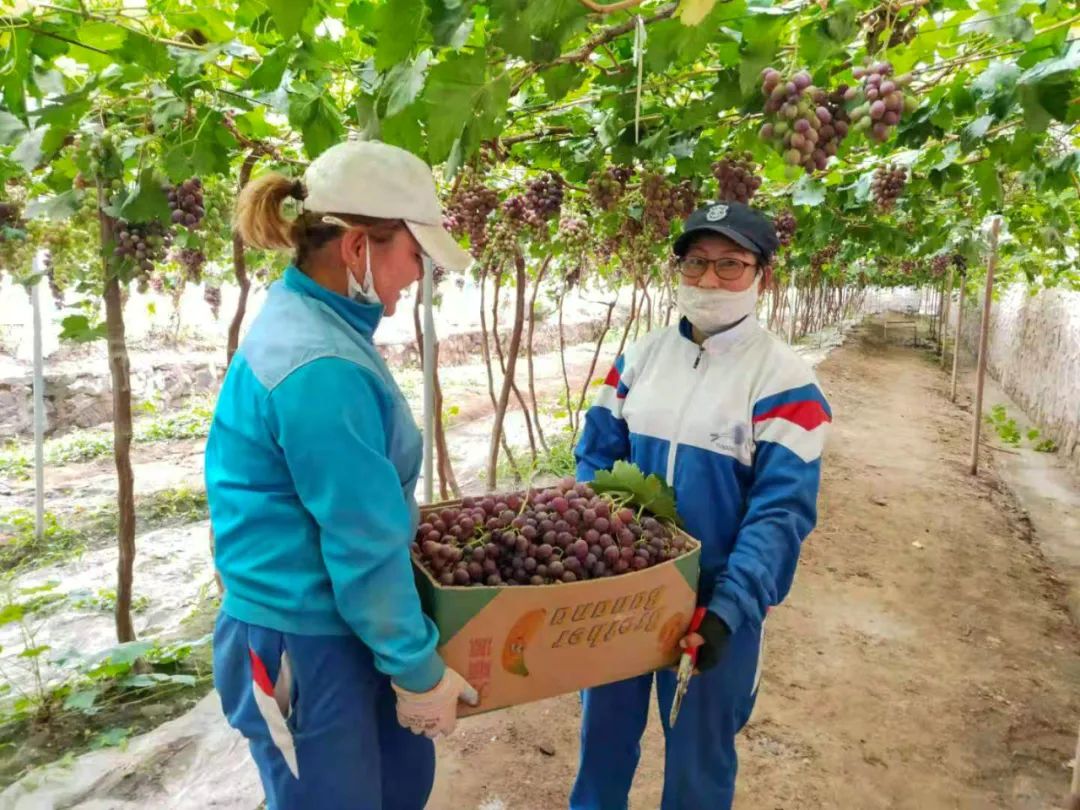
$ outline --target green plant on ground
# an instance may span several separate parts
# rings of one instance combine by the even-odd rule
[[[1020,446],[1022,435],[1015,420],[1009,417],[1006,409],[1002,404],[993,406],[989,415],[984,418],[992,425],[1001,441],[1008,445],[1015,447]]]
[[[1045,437],[1038,428],[1031,427],[1022,433],[1014,418],[1009,417],[1005,406],[1000,404],[992,407],[990,414],[985,417],[986,421],[993,426],[999,437],[1004,443],[1014,447],[1019,447],[1025,438],[1034,451],[1044,453],[1054,453],[1059,448],[1053,438]]]
[[[574,475],[576,467],[570,430],[564,429],[548,437],[549,452],[541,453],[521,472],[528,482],[539,481],[547,479],[559,479]],[[514,473],[505,457],[501,457],[497,470],[497,480],[502,481],[514,480]],[[525,459],[519,458],[519,465],[527,458],[527,453]]]
[[[69,595],[71,607],[80,610],[84,610],[111,613],[115,610],[117,597],[115,589],[107,588],[99,588],[94,592],[73,593]],[[138,595],[132,598],[131,609],[133,613],[143,613],[150,607],[150,599],[145,595]]]
[[[29,456],[22,452],[15,441],[7,441],[0,453],[0,479],[23,480],[28,480],[33,472],[33,463]]]
[[[208,399],[197,399],[178,411],[162,412],[154,403],[141,403],[137,409],[150,416],[135,425],[133,439],[135,445],[203,438],[208,434],[213,415],[213,403]],[[47,465],[58,466],[89,461],[111,455],[113,451],[113,439],[110,431],[94,429],[74,431],[67,435],[47,441],[45,445],[45,460]],[[14,442],[10,442],[0,454],[0,475],[18,480],[27,480],[32,475],[33,463],[30,454]]]
[[[62,525],[56,515],[50,512],[45,513],[43,537],[36,537],[34,513],[29,510],[17,509],[0,516],[0,570],[12,570],[31,564],[38,566],[50,564],[81,554],[86,547],[88,539],[86,533],[76,528]]]
[[[18,570],[61,562],[79,555],[89,547],[114,538],[118,529],[118,511],[112,502],[88,512],[63,516],[63,520],[52,512],[45,512],[45,531],[40,543],[35,536],[34,514],[28,510],[18,508],[0,516],[0,571]],[[136,498],[136,522],[138,531],[144,532],[167,527],[184,525],[208,519],[206,491],[179,487],[158,491]]]
[[[86,750],[125,745],[129,738],[187,710],[212,688],[210,634],[195,639],[170,642],[139,641],[121,644],[90,656],[75,652],[52,659],[61,668],[60,676],[46,683],[39,666],[33,689],[18,689],[0,672],[0,692],[7,692],[7,699],[0,698],[0,752],[0,785],[10,783],[35,766],[61,758],[70,759]],[[48,648],[35,645],[32,635],[26,639],[20,658],[36,666]],[[0,611],[0,626],[17,621],[27,625],[26,614],[10,603]]]

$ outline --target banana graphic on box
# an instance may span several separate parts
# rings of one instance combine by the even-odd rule
[[[501,659],[504,670],[513,674],[524,676],[529,676],[524,657],[525,648],[542,626],[547,612],[544,608],[525,612],[514,624],[508,633],[503,647]]]

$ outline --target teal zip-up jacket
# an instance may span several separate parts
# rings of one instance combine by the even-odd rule
[[[436,651],[438,631],[421,610],[408,551],[419,519],[414,492],[421,464],[421,437],[405,400],[373,343],[373,333],[383,314],[382,306],[358,303],[325,289],[291,266],[271,288],[265,304],[232,361],[222,387],[207,444],[205,471],[211,520],[215,536],[215,561],[226,591],[221,610],[235,619],[295,635],[356,635],[372,650],[377,668],[405,690],[427,691],[440,681],[445,667]]]

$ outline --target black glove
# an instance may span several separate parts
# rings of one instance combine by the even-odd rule
[[[705,614],[697,633],[704,638],[704,644],[699,648],[698,653],[696,667],[699,672],[704,672],[714,668],[724,655],[732,631],[725,622],[714,613],[710,611]]]

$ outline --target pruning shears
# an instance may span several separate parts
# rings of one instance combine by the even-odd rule
[[[700,644],[687,648],[682,654],[678,666],[676,687],[669,715],[669,728],[674,726],[680,710],[683,699],[696,666]],[[705,606],[695,608],[687,633],[695,633],[700,627],[707,611]]]

